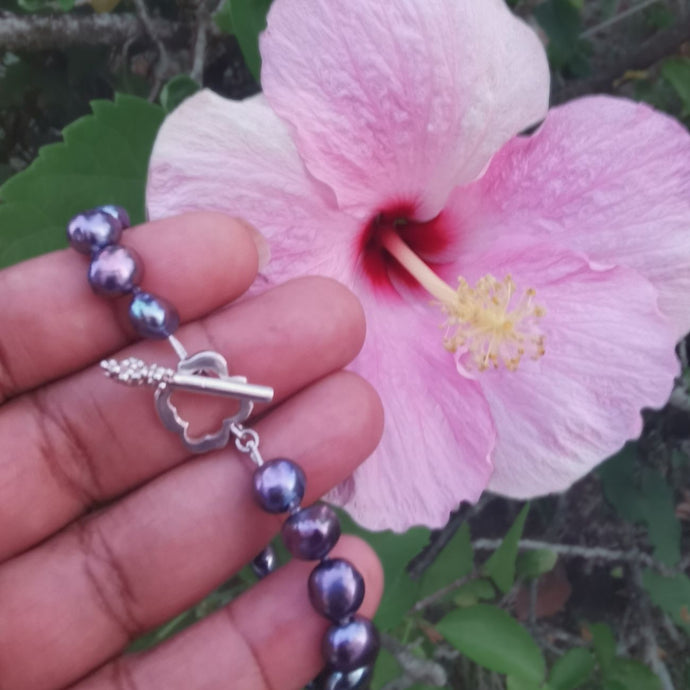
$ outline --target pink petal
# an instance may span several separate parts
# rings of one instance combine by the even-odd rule
[[[368,328],[365,346],[351,368],[372,383],[382,397],[385,413],[385,428],[382,441],[375,453],[358,469],[350,480],[331,494],[329,498],[347,509],[358,522],[370,529],[391,529],[402,531],[417,523],[438,528],[446,523],[450,513],[463,501],[475,502],[486,487],[492,471],[490,456],[495,437],[490,411],[478,385],[457,375],[453,359],[442,347],[441,315],[422,300],[413,303],[386,299],[380,302],[374,294],[363,295]]]
[[[267,99],[278,114],[291,125],[300,152],[311,173],[333,187],[341,207],[364,218],[380,210],[382,204],[415,203],[418,220],[427,220],[440,212],[452,187],[476,179],[494,154],[510,137],[544,117],[548,106],[549,76],[544,50],[535,33],[509,12],[503,0],[398,0],[391,2],[312,0],[274,0],[261,46],[263,59],[262,82]]]
[[[491,248],[487,253],[463,257],[460,272],[471,283],[487,272],[499,279],[510,273],[520,291],[530,287],[536,288],[536,303],[546,308],[543,324],[546,352],[539,361],[523,360],[517,371],[493,370],[480,374],[478,379],[490,405],[499,437],[493,457],[495,469],[489,489],[509,496],[526,498],[564,490],[642,431],[641,408],[659,408],[668,400],[679,365],[674,352],[674,337],[667,320],[658,312],[656,291],[647,280],[628,268],[594,268],[581,256],[547,243],[520,247],[515,241]]]
[[[271,243],[272,258],[266,272],[274,282],[309,273],[318,273],[346,280],[352,261],[353,238],[357,230],[355,222],[335,209],[332,192],[324,185],[309,178],[284,125],[259,96],[239,103],[227,100],[209,91],[203,91],[187,100],[167,118],[157,136],[150,164],[147,191],[147,205],[150,218],[165,217],[192,210],[214,210],[249,220],[269,241],[279,237],[279,244]]]
[[[551,236],[556,241],[586,253],[592,260],[610,265],[628,265],[643,274],[658,290],[661,309],[672,321],[676,339],[690,331],[690,134],[674,120],[644,105],[608,97],[589,97],[552,110],[541,129],[532,137],[512,139],[493,160],[486,174],[477,184],[455,193],[451,204],[470,242],[488,243],[500,235],[533,233]]]

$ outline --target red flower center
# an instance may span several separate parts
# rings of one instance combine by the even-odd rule
[[[432,266],[448,262],[446,251],[453,243],[453,235],[446,216],[443,212],[430,221],[422,222],[414,220],[415,209],[413,204],[390,205],[371,219],[366,225],[358,240],[357,253],[363,273],[375,289],[386,290],[392,289],[391,278],[411,286],[418,286],[417,282],[390,254],[381,244],[381,235],[386,230],[393,230],[416,255]]]

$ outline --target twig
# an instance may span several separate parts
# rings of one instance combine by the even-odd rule
[[[11,51],[35,51],[65,48],[74,45],[114,45],[144,37],[147,32],[134,14],[112,14],[36,16],[22,16],[0,11],[0,50]],[[180,24],[161,19],[155,19],[150,22],[151,30],[162,40],[169,40],[178,35],[182,28]]]
[[[578,557],[590,560],[611,561],[623,561],[646,566],[667,575],[674,574],[675,570],[659,562],[648,554],[634,549],[626,551],[614,550],[602,547],[593,547],[545,542],[527,539],[519,540],[518,546],[522,550],[549,550],[565,557]],[[474,550],[495,550],[502,542],[498,539],[480,539],[473,542]]]
[[[457,531],[467,520],[483,511],[483,510],[494,497],[483,496],[476,505],[463,504],[451,516],[447,524],[437,532],[432,535],[429,545],[417,556],[410,563],[407,570],[411,579],[417,579],[426,571],[439,555],[444,548],[451,540]]]
[[[647,8],[664,0],[642,0],[644,1],[629,8],[602,22],[584,31],[580,34],[581,38],[589,38],[594,35]]]
[[[147,34],[155,45],[158,53],[158,60],[154,72],[154,82],[151,90],[149,94],[149,101],[154,101],[160,92],[161,88],[170,68],[170,59],[164,43],[156,32],[155,27],[146,7],[144,0],[133,0],[137,16]]]
[[[671,676],[659,653],[659,648],[654,629],[654,624],[649,601],[643,587],[642,580],[642,575],[638,566],[633,566],[633,579],[637,588],[640,592],[640,603],[639,607],[644,623],[642,627],[642,635],[645,642],[645,659],[659,679],[662,685],[663,690],[675,690]]]
[[[477,576],[477,574],[473,572],[472,574],[459,578],[452,583],[428,596],[418,601],[411,610],[413,612],[418,612],[441,599],[449,593],[463,586]]]
[[[193,58],[190,76],[201,84],[203,81],[203,76],[205,65],[208,40],[208,36],[211,20],[211,15],[206,0],[198,0],[196,16],[196,37],[193,52]]]
[[[404,676],[383,687],[387,690],[400,690],[410,687],[416,683],[421,683],[436,687],[445,687],[447,683],[447,673],[441,665],[430,659],[416,655],[414,651],[418,645],[404,645],[392,636],[383,633],[381,637],[382,646],[390,652],[396,659],[405,673]]]

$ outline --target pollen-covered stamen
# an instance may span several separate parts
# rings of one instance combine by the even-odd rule
[[[446,332],[443,343],[447,350],[454,353],[458,372],[471,377],[473,372],[502,367],[515,371],[524,357],[538,359],[545,354],[545,338],[539,322],[545,314],[544,308],[535,303],[536,291],[532,288],[519,291],[510,275],[500,281],[491,275],[484,276],[472,288],[463,278],[459,278],[456,291],[442,280],[392,231],[387,231],[380,236],[382,245],[437,301],[447,318],[443,326]]]
[[[459,279],[457,291],[452,301],[443,300],[441,307],[448,318],[444,325],[445,330],[444,347],[456,355],[457,368],[463,372],[480,371],[504,366],[511,371],[516,370],[524,356],[537,360],[545,353],[545,339],[539,321],[545,314],[545,310],[535,303],[535,290],[530,288],[520,293],[510,275],[500,281],[491,275],[485,275],[472,288],[463,278]]]

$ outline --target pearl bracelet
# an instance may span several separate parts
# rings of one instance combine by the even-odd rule
[[[91,256],[87,279],[96,294],[106,297],[130,296],[129,319],[136,333],[143,337],[168,341],[180,360],[176,370],[130,358],[120,361],[110,359],[100,363],[106,375],[122,384],[155,387],[154,400],[158,414],[165,427],[178,434],[190,452],[201,453],[225,447],[233,438],[237,449],[256,463],[252,484],[255,500],[264,511],[274,514],[288,513],[282,528],[282,541],[294,558],[307,561],[320,561],[311,572],[308,582],[309,597],[314,609],[332,623],[323,640],[322,651],[326,667],[310,687],[320,690],[361,690],[368,687],[379,646],[379,636],[371,621],[356,613],[364,599],[365,587],[363,577],[348,560],[327,557],[341,535],[338,514],[323,502],[302,508],[306,484],[305,474],[298,464],[286,457],[264,461],[259,449],[259,437],[256,431],[244,425],[256,403],[272,401],[273,391],[270,387],[248,383],[245,377],[230,375],[225,358],[217,352],[207,351],[189,355],[174,335],[180,323],[179,313],[170,302],[139,287],[144,272],[142,260],[135,251],[119,244],[123,231],[131,225],[127,212],[119,206],[106,205],[78,214],[67,225],[67,234],[70,245],[79,252]],[[238,412],[223,420],[220,430],[200,437],[190,436],[188,422],[180,416],[171,399],[175,389],[232,398],[239,403]],[[259,579],[268,576],[278,565],[274,549],[269,545],[252,561],[252,569]]]

